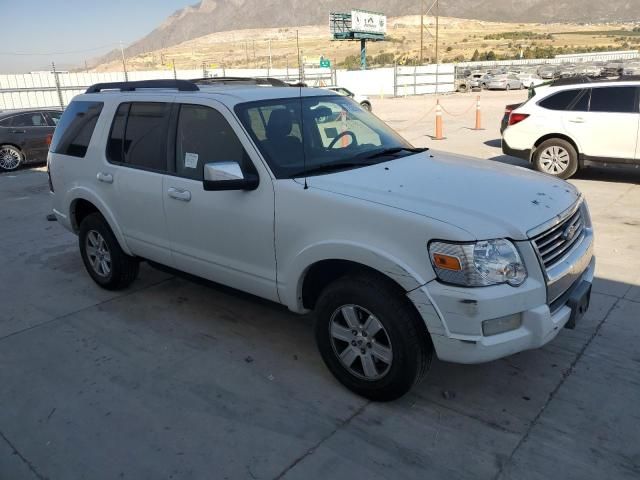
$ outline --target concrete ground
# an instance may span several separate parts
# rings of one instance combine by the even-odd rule
[[[46,174],[36,169],[0,175],[0,455],[0,479],[117,479],[384,479],[638,479],[640,473],[640,170],[590,170],[573,179],[589,200],[597,234],[598,265],[591,310],[574,331],[565,330],[548,346],[484,365],[464,366],[435,361],[428,378],[405,398],[390,404],[375,404],[350,394],[331,377],[315,349],[309,318],[299,318],[278,306],[219,286],[174,277],[144,266],[134,288],[117,294],[98,289],[84,271],[74,236],[44,219],[49,210]],[[415,143],[515,164],[499,153],[497,127],[504,104],[515,102],[522,92],[500,93],[483,93],[485,131],[471,131],[475,112],[445,119],[446,141],[432,142],[433,115],[425,116],[434,98],[374,100],[374,110]],[[451,113],[462,113],[473,101],[474,95],[443,96],[443,104]]]

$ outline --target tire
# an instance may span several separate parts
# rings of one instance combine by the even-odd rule
[[[16,147],[12,145],[2,145],[0,148],[0,171],[11,171],[15,170],[24,162],[25,158],[23,153]]]
[[[578,155],[576,150],[571,143],[565,140],[557,138],[553,138],[545,141],[537,148],[534,157],[534,166],[538,171],[563,179],[567,179],[573,176],[578,170]]]
[[[89,274],[98,285],[107,290],[122,290],[131,285],[138,275],[139,269],[139,260],[124,253],[111,229],[104,218],[98,213],[94,213],[87,216],[80,225],[79,238],[79,246],[83,262]]]
[[[315,335],[319,351],[327,367],[340,382],[354,393],[375,401],[392,401],[402,396],[424,377],[431,363],[433,348],[424,324],[408,301],[387,278],[369,273],[360,273],[345,276],[329,285],[322,293],[317,303],[315,323]],[[345,361],[340,358],[341,353]]]
[[[507,84],[505,89],[506,91],[510,91],[511,87],[510,88],[510,84]]]
[[[459,93],[465,93],[469,90],[468,85],[463,83],[459,85],[458,90]]]
[[[373,111],[372,110],[372,107],[370,103],[368,102],[363,102],[360,104],[362,108],[369,112]]]

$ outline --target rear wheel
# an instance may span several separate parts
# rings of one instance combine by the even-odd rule
[[[83,262],[88,272],[94,281],[103,288],[110,290],[120,290],[128,287],[137,277],[139,270],[139,261],[135,258],[125,254],[104,218],[98,212],[87,216],[80,225],[79,238],[79,246]]]
[[[24,161],[24,156],[21,151],[17,148],[11,145],[2,145],[0,148],[0,171],[12,171],[18,168]]]
[[[562,139],[554,138],[544,142],[537,148],[534,158],[534,166],[539,171],[563,179],[567,179],[574,175],[578,169],[578,156],[574,147],[568,142]]]
[[[372,107],[370,103],[368,102],[362,102],[361,104],[362,108],[366,110],[367,111],[371,112],[372,111]]]
[[[511,87],[510,88],[510,84],[507,84],[505,89],[507,90],[505,91],[509,91]]]
[[[323,359],[328,368],[341,383],[354,392],[369,399],[380,401],[388,401],[396,399],[408,392],[425,374],[431,361],[432,347],[422,321],[403,295],[387,280],[374,274],[361,273],[343,277],[327,287],[318,301],[315,328],[316,341]]]

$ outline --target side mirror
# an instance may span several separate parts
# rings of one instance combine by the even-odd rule
[[[229,162],[223,162],[207,163],[204,165],[203,186],[205,191],[254,190],[259,186],[259,177],[255,174],[244,175],[239,164],[233,160]]]

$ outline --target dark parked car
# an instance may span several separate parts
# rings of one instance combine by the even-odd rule
[[[22,164],[40,162],[45,162],[50,142],[56,125],[62,115],[62,111],[53,109],[30,109],[24,110],[0,111],[0,171],[7,171],[14,170]]]

